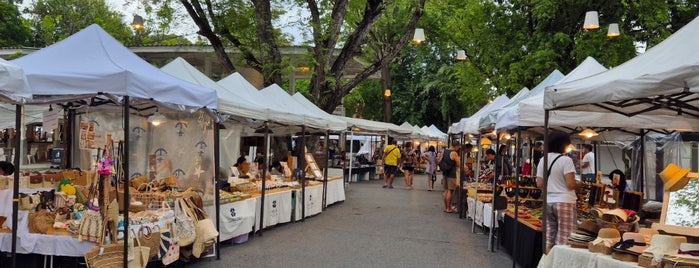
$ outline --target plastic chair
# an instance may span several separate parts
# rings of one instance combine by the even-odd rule
[[[33,147],[30,149],[30,153],[27,155],[28,163],[29,164],[36,163],[37,161],[36,156],[36,152],[37,154],[38,149],[37,147]]]

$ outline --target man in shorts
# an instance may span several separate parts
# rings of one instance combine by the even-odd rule
[[[444,171],[443,169],[443,177],[444,175],[443,183],[445,191],[443,195],[444,203],[444,212],[449,213],[453,213],[452,205],[452,201],[453,191],[457,189],[458,185],[457,175],[460,171],[459,164],[460,166],[460,157],[459,153],[460,149],[460,141],[454,141],[451,146],[449,155],[443,155],[443,157],[448,157],[454,164],[450,170]]]
[[[395,139],[389,137],[388,141],[388,145],[384,149],[383,157],[384,167],[384,183],[383,188],[393,188],[392,184],[395,178],[397,170],[398,160],[400,159],[401,155],[400,149],[396,145]]]

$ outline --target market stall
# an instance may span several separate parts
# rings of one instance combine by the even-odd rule
[[[48,172],[28,174],[31,188],[35,177],[37,182],[48,183],[53,190],[20,197],[21,202],[38,198],[44,206],[55,209],[56,215],[52,216],[50,209],[25,207],[29,212],[30,231],[40,237],[65,236],[71,239],[46,239],[55,243],[62,241],[91,241],[93,248],[79,254],[92,264],[110,258],[114,262],[127,263],[128,241],[135,239],[146,242],[151,231],[131,233],[125,230],[152,222],[169,221],[168,229],[151,230],[166,239],[171,238],[174,228],[178,229],[184,258],[201,258],[216,244],[218,233],[214,224],[200,208],[218,203],[215,177],[217,173],[214,134],[218,130],[210,109],[215,109],[217,104],[216,93],[212,90],[177,79],[160,71],[131,52],[95,24],[59,42],[14,61],[25,69],[33,97],[32,105],[52,104],[67,111],[66,161],[68,169],[55,173]],[[148,254],[138,254],[147,259],[157,259],[157,241],[153,240]],[[100,251],[100,244],[114,243],[105,254],[94,254],[95,250]],[[173,224],[175,217],[182,224],[186,217],[192,225]],[[173,255],[162,261],[176,261],[181,255]],[[186,241],[192,238],[193,247],[188,250]],[[45,226],[36,226],[31,223],[53,223]],[[140,257],[137,266],[145,266]],[[190,211],[185,215],[179,212]]]
[[[646,120],[636,122],[635,127],[645,129],[649,128],[666,129],[673,131],[697,131],[697,112],[698,97],[697,86],[699,81],[695,69],[697,59],[693,50],[699,43],[699,39],[694,33],[699,27],[699,18],[694,20],[659,44],[636,57],[617,67],[590,77],[548,87],[544,95],[545,126],[548,127],[550,114],[561,111],[576,111],[600,113],[621,116],[630,122],[644,116]],[[696,265],[696,259],[689,255],[694,245],[685,242],[691,240],[687,236],[697,237],[696,225],[672,226],[666,225],[661,216],[660,223],[651,226],[674,235],[667,237],[656,233],[646,234],[617,226],[616,236],[607,236],[603,239],[611,239],[633,243],[633,247],[619,247],[615,244],[610,251],[614,260],[610,263],[606,262],[605,266],[622,266],[624,261],[635,263],[644,267],[663,265]],[[674,153],[656,160],[658,165],[667,165],[661,172],[656,165],[655,170],[646,170],[650,174],[658,173],[655,195],[663,195],[663,214],[667,213],[668,203],[686,187],[690,188],[687,197],[696,197],[696,180],[690,180],[689,171],[671,163],[682,163],[682,154]],[[575,258],[588,263],[592,268],[600,264],[602,259],[590,253],[595,251],[594,246],[581,250],[570,250],[563,246],[555,246],[550,257],[542,260],[542,266],[559,263],[562,258]],[[690,217],[693,213],[685,210],[684,217],[687,223],[696,221]],[[661,252],[653,252],[651,248],[665,247]],[[600,229],[598,239],[603,234]],[[640,180],[645,184],[649,180]],[[644,235],[650,238],[644,240]]]

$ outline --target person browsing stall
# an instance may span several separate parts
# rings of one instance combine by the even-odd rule
[[[11,163],[7,161],[0,161],[0,175],[6,176],[11,175],[13,174],[15,170],[15,166]]]
[[[434,189],[434,183],[436,179],[437,155],[436,151],[434,146],[429,146],[428,150],[422,154],[422,158],[423,158],[427,161],[427,165],[426,170],[428,187],[428,191],[430,191]]]
[[[547,197],[547,202],[546,229],[546,246],[545,255],[555,245],[565,245],[571,232],[575,229],[577,225],[576,218],[577,214],[576,209],[576,198],[575,190],[577,186],[575,179],[575,166],[572,159],[564,154],[566,149],[571,143],[569,135],[563,132],[556,131],[549,133],[548,146],[548,158],[546,163],[548,170],[548,176],[544,176],[544,163],[537,167],[536,184],[538,188],[545,190]],[[547,178],[547,188],[543,189],[543,182]]]
[[[384,183],[383,188],[393,188],[392,184],[395,178],[397,170],[398,162],[401,156],[401,150],[397,147],[395,139],[389,137],[388,141],[388,145],[384,149],[382,158],[384,161]]]
[[[583,182],[594,182],[596,175],[594,170],[594,166],[595,158],[594,154],[592,151],[592,144],[582,144],[584,155],[581,164],[581,178]]]
[[[401,167],[404,174],[404,178],[407,189],[412,190],[413,188],[413,181],[414,171],[417,164],[417,155],[413,148],[412,142],[406,142],[404,145],[404,151],[403,151],[399,162]]]
[[[448,170],[443,170],[443,181],[444,191],[443,195],[444,207],[444,212],[449,213],[455,212],[452,207],[452,201],[453,191],[457,189],[458,185],[457,174],[459,174],[460,170],[459,166],[461,162],[460,157],[460,147],[461,145],[459,141],[454,141],[451,146],[448,155],[444,154],[443,158],[448,158],[447,160],[452,162],[452,168]]]

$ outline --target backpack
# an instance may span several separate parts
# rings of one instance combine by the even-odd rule
[[[438,164],[439,167],[441,171],[445,173],[451,170],[455,165],[455,161],[450,158],[450,155],[451,151],[449,150],[445,150],[442,156],[442,158]]]

